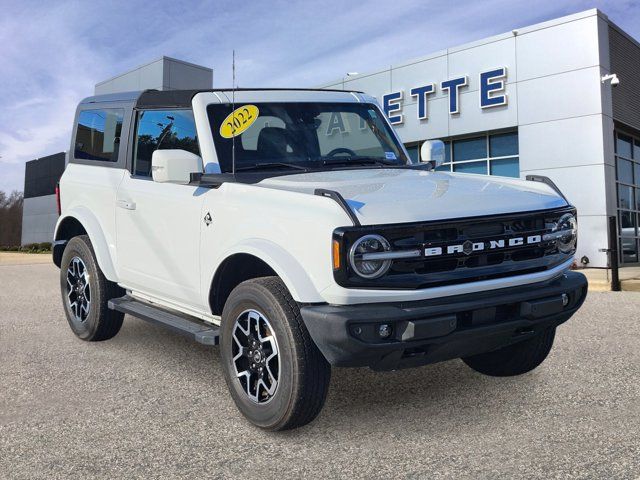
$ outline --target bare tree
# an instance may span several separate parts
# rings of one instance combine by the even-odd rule
[[[14,191],[9,195],[0,190],[0,246],[20,246],[21,242],[22,221],[23,199],[23,193],[18,191]]]

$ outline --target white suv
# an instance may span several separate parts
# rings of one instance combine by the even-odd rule
[[[373,98],[359,92],[316,90],[237,89],[209,91],[148,91],[85,98],[78,107],[68,164],[58,186],[61,215],[55,231],[54,261],[61,269],[60,283],[66,316],[75,335],[86,341],[107,340],[118,333],[126,313],[172,328],[208,345],[220,344],[222,365],[230,392],[240,411],[253,423],[265,429],[280,430],[303,425],[316,418],[328,391],[331,365],[389,370],[460,358],[478,372],[500,376],[521,374],[538,366],[550,351],[557,326],[571,317],[585,299],[587,286],[584,276],[570,271],[576,244],[576,212],[552,183],[541,177],[531,181],[434,171],[432,162],[413,162]]]

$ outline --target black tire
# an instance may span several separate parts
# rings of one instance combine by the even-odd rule
[[[109,309],[107,303],[109,299],[124,295],[124,290],[105,278],[97,263],[92,245],[87,235],[82,235],[71,239],[65,249],[62,257],[60,273],[60,281],[62,301],[66,316],[71,329],[78,338],[87,341],[101,341],[110,339],[118,333],[123,323],[124,314]],[[88,297],[89,301],[87,308],[78,310],[78,302],[72,307],[72,300],[78,301],[79,293],[73,292],[70,296],[71,285],[79,276],[71,273],[72,268],[75,273],[86,269],[87,276],[83,277],[87,282],[81,279],[82,285],[88,283],[88,289],[83,289],[81,304]]]
[[[494,351],[463,358],[464,362],[475,371],[486,375],[499,377],[514,376],[526,373],[538,367],[547,357],[553,345],[556,328],[550,328],[529,339]]]
[[[222,316],[220,350],[224,375],[232,397],[240,412],[250,421],[257,426],[270,431],[286,430],[302,426],[314,420],[324,405],[330,381],[331,367],[310,337],[301,317],[298,306],[279,277],[265,277],[244,281],[232,291],[225,304]],[[238,352],[238,343],[234,338],[234,329],[237,339],[247,338],[242,330],[237,330],[235,321],[249,315],[262,315],[265,335],[274,334],[278,356],[276,365],[271,365],[277,372],[277,383],[272,395],[263,390],[256,393],[254,401],[246,390],[252,390],[247,385],[252,379],[269,378],[266,366],[264,374],[250,373],[254,377],[245,376],[239,377],[237,373],[243,367],[235,368],[234,351]],[[235,361],[249,363],[256,357],[248,355]],[[253,331],[249,320],[246,330]],[[268,358],[266,354],[261,359]]]

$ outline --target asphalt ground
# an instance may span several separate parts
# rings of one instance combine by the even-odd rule
[[[52,265],[0,265],[0,478],[238,478],[242,479],[337,478],[608,478],[640,478],[640,293],[591,293],[581,311],[559,329],[554,348],[546,362],[534,372],[515,378],[491,378],[475,373],[458,360],[400,372],[376,373],[367,369],[334,369],[328,401],[317,420],[304,428],[282,433],[266,433],[248,424],[235,408],[224,383],[218,349],[200,345],[155,326],[127,316],[121,332],[110,341],[89,344],[74,337],[64,318],[58,288],[58,270]]]

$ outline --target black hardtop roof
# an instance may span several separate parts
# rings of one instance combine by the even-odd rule
[[[171,90],[167,91],[153,90],[149,90],[108,94],[89,97],[81,101],[81,105],[112,102],[118,102],[135,103],[135,108],[174,107],[191,107],[193,98],[196,94],[204,92],[219,92],[244,91],[309,91],[328,92],[363,93],[358,91],[334,89],[302,88],[220,88],[216,89]]]

